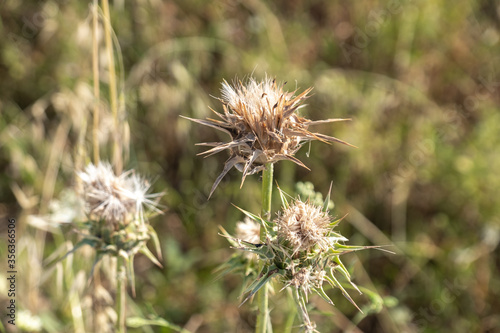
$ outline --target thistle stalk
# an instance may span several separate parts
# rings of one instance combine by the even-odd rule
[[[262,211],[261,213],[263,218],[270,219],[271,211],[272,188],[273,178],[273,163],[268,163],[263,171],[262,190]],[[257,292],[258,312],[256,329],[255,333],[265,333],[269,324],[268,321],[268,291],[269,287],[267,283]],[[261,227],[261,240],[266,237],[265,229]],[[260,272],[264,266],[262,260],[259,265]]]
[[[273,175],[273,163],[269,163],[263,171],[262,192],[262,216],[267,219],[270,220],[271,207]],[[261,239],[265,234],[264,229],[261,229]]]
[[[117,312],[117,332],[122,333],[126,332],[125,320],[126,302],[126,265],[125,260],[122,256],[118,256],[117,261],[117,284],[118,282],[117,291],[117,298],[116,302]]]
[[[304,299],[300,297],[298,288],[294,288],[294,290],[292,290],[293,299],[296,305],[298,314],[301,322],[303,323],[304,327],[306,333],[309,333],[314,331],[312,323],[311,323],[305,307],[304,300]]]

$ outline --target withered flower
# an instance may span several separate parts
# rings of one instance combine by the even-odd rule
[[[146,243],[152,239],[159,258],[161,258],[161,250],[158,237],[153,228],[149,225],[148,218],[161,212],[158,202],[163,193],[150,193],[151,186],[149,182],[132,170],[127,171],[117,175],[110,164],[105,162],[101,162],[95,165],[91,163],[86,166],[84,170],[76,173],[82,183],[79,189],[79,196],[84,205],[86,217],[83,221],[78,221],[74,224],[81,232],[82,238],[66,256],[72,253],[83,245],[89,245],[95,248],[97,254],[94,266],[104,255],[108,255],[125,260],[126,266],[125,270],[132,289],[132,293],[135,294],[135,280],[133,268],[134,257],[139,251],[147,256],[152,262],[161,267],[160,262],[149,249]]]
[[[149,211],[157,212],[161,212],[157,207],[159,197],[164,193],[153,194],[149,194],[150,185],[148,181],[137,174],[132,170],[123,173],[117,176],[109,163],[100,163],[96,165],[91,163],[81,172],[77,173],[82,182],[82,188],[81,195],[85,204],[86,214],[91,218],[104,221],[116,230],[121,225],[126,225],[135,219],[139,223],[144,223],[144,207],[147,207]]]
[[[244,221],[237,222],[236,227],[236,237],[247,242],[251,243],[256,244],[260,243],[260,224],[253,220],[248,217],[244,217]]]
[[[235,231],[237,239],[253,244],[261,244],[260,237],[260,224],[246,216],[243,221],[236,222],[236,227]],[[243,255],[246,259],[253,260],[257,259],[257,255],[248,252],[244,252]]]
[[[221,94],[224,113],[220,113],[212,109],[219,119],[208,118],[204,120],[184,117],[190,120],[216,129],[229,134],[231,140],[227,142],[200,143],[199,145],[214,147],[200,154],[210,156],[224,150],[229,150],[230,156],[226,162],[223,170],[214,183],[209,198],[222,179],[233,166],[243,173],[241,185],[243,185],[246,176],[263,170],[267,164],[283,160],[289,160],[303,167],[307,168],[301,161],[293,156],[306,141],[317,140],[324,142],[337,142],[351,146],[350,144],[337,138],[309,131],[309,126],[324,123],[349,120],[340,118],[315,121],[309,120],[298,115],[297,110],[302,107],[301,103],[307,98],[312,88],[309,88],[295,97],[295,91],[289,92],[283,90],[283,85],[267,77],[260,83],[250,76],[245,83],[236,80],[232,86],[224,80],[222,84]]]
[[[328,236],[332,228],[332,222],[328,212],[323,211],[321,207],[312,204],[308,202],[303,202],[295,199],[294,203],[284,208],[282,213],[280,213],[275,221],[279,239],[289,243],[294,253],[301,251],[306,251],[317,245],[321,250],[326,250],[332,246],[332,238]]]
[[[81,193],[84,200],[86,213],[89,217],[105,221],[111,225],[116,226],[120,223],[128,223],[127,218],[130,212],[135,211],[136,203],[129,190],[127,185],[126,176],[116,176],[110,164],[102,163],[95,165],[91,163],[87,166],[83,172],[77,172],[80,178],[83,186]]]

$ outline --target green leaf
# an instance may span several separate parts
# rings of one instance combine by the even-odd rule
[[[219,279],[225,275],[231,272],[238,273],[243,273],[248,276],[247,269],[248,263],[246,263],[244,258],[239,254],[234,254],[228,261],[221,265],[213,272],[217,274],[214,280],[218,280]]]
[[[333,277],[334,273],[333,270],[336,270],[340,272],[346,279],[346,280],[351,281],[351,276],[350,274],[344,265],[341,261],[339,257],[334,258],[334,260],[338,265],[330,270]],[[361,293],[359,290],[358,288],[358,291]],[[355,288],[357,289],[357,287]]]
[[[330,203],[331,189],[332,191],[333,182],[331,182],[330,185],[330,187],[327,195],[324,201],[323,206],[323,211],[326,212],[329,210]]]
[[[344,288],[335,277],[333,274],[330,276],[325,276],[325,279],[331,284],[339,288],[342,292],[345,298],[349,300],[362,314],[363,312],[353,300],[351,297]]]
[[[259,216],[251,213],[247,211],[240,208],[240,207],[234,206],[242,212],[247,216],[255,221],[259,221],[261,223],[265,230],[266,234],[268,233],[267,230],[267,229],[271,227],[272,223],[271,222],[266,220]]]
[[[261,278],[255,281],[252,284],[247,290],[248,292],[248,289],[252,289],[248,296],[244,299],[240,306],[242,305],[256,293],[277,273],[280,271],[277,267],[273,265],[273,266],[270,267],[274,267],[273,269],[268,271],[267,274],[263,274]],[[266,270],[264,267],[263,272]]]
[[[232,236],[221,226],[218,226],[222,233],[218,234],[226,238],[233,248],[249,252],[256,254],[265,260],[272,260],[274,257],[274,253],[264,244],[256,244],[248,242],[244,240],[239,239]]]
[[[282,204],[283,207],[288,208],[289,206],[288,202],[286,198],[286,194],[287,195],[284,191],[283,192],[279,186],[277,186],[278,188],[278,192],[279,190],[280,197]]]

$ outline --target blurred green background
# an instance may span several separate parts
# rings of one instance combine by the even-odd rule
[[[157,268],[144,257],[138,256],[135,264],[137,296],[129,310],[130,315],[155,314],[194,332],[252,332],[256,314],[251,303],[238,308],[241,277],[232,274],[216,281],[213,271],[233,254],[226,240],[218,235],[218,224],[230,231],[243,216],[230,202],[252,212],[260,211],[260,176],[249,176],[240,191],[240,174],[232,169],[208,202],[208,193],[227,157],[224,153],[205,159],[195,155],[203,150],[194,143],[227,139],[215,131],[179,118],[179,114],[200,119],[210,115],[209,107],[219,110],[220,81],[252,74],[258,78],[274,76],[291,90],[315,87],[303,111],[311,120],[350,116],[353,122],[321,125],[320,131],[357,145],[358,149],[315,142],[298,153],[311,172],[284,161],[275,166],[277,183],[291,194],[297,181],[309,181],[324,195],[333,180],[334,215],[350,214],[338,228],[355,245],[392,245],[395,256],[371,250],[343,257],[356,283],[380,294],[385,304],[373,307],[367,295],[351,294],[365,312],[363,316],[335,290],[330,290],[336,308],[312,295],[313,315],[320,332],[500,332],[500,260],[497,249],[500,238],[500,107],[500,5],[495,0],[464,0],[322,1],[288,0],[206,1],[196,0],[168,1],[122,0],[111,2],[111,17],[123,60],[122,79],[131,149],[125,166],[151,177],[155,192],[167,191],[161,202],[168,210],[151,221],[162,243],[164,269]],[[18,314],[24,309],[41,320],[45,332],[73,332],[78,319],[74,309],[85,308],[85,279],[93,257],[91,249],[84,249],[57,266],[50,257],[60,257],[78,238],[69,226],[56,223],[70,220],[75,168],[82,164],[76,146],[86,122],[91,125],[92,85],[91,18],[88,1],[0,1],[0,209],[2,245],[5,239],[7,218],[17,218],[18,264]],[[280,293],[270,299],[275,332],[281,332],[288,309],[286,298]],[[1,245],[0,306],[6,305],[6,246]],[[100,138],[104,147],[109,140],[110,120],[104,116]],[[107,101],[107,73],[102,73],[101,97]],[[172,332],[167,328],[152,327],[149,332]],[[84,144],[90,152],[92,141],[88,132]],[[273,210],[278,210],[279,199],[275,194]],[[106,62],[102,43],[100,61]]]

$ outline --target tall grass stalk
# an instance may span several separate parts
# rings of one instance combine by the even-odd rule
[[[111,21],[108,0],[103,0],[102,4],[104,16],[105,38],[106,49],[108,57],[108,64],[110,104],[114,124],[113,139],[112,158],[114,165],[115,171],[118,175],[123,169],[121,154],[121,146],[119,143],[119,124],[118,113],[117,94],[116,75],[113,48],[111,30]],[[117,256],[117,280],[118,280],[116,305],[117,311],[117,329],[119,333],[125,333],[126,331],[125,321],[126,313],[126,264],[124,258]]]
[[[99,144],[98,140],[99,118],[100,90],[99,73],[98,50],[98,41],[97,37],[98,33],[98,1],[94,0],[92,13],[93,17],[92,34],[92,54],[93,76],[93,89],[94,97],[93,120],[93,130],[92,134],[93,142],[93,154],[94,164],[98,165],[99,161]]]
[[[108,73],[109,77],[109,82],[110,104],[112,115],[114,122],[113,148],[112,150],[113,162],[116,174],[120,174],[123,168],[121,156],[121,148],[119,134],[118,104],[117,99],[117,95],[116,72],[113,51],[113,47],[111,29],[111,23],[108,0],[103,0],[102,5],[104,20],[105,40],[109,71]]]
[[[269,219],[271,214],[271,209],[273,178],[273,163],[268,163],[263,171],[262,190],[262,209],[261,213],[263,218]],[[256,328],[256,333],[265,333],[270,322],[269,321],[268,299],[269,287],[266,283],[259,291],[257,294],[258,308],[258,312]],[[266,237],[265,229],[261,227],[261,240]],[[259,271],[262,271],[263,261],[259,265]]]
[[[102,4],[104,27],[104,33],[107,57],[108,61],[109,89],[110,106],[112,115],[114,128],[113,135],[112,158],[113,164],[116,174],[121,174],[123,167],[121,153],[120,134],[118,112],[117,89],[115,65],[112,38],[112,28],[108,0],[102,0]],[[116,299],[117,319],[117,331],[121,333],[126,332],[125,319],[126,315],[126,286],[127,280],[125,259],[118,255],[117,260],[117,278],[118,282]]]

